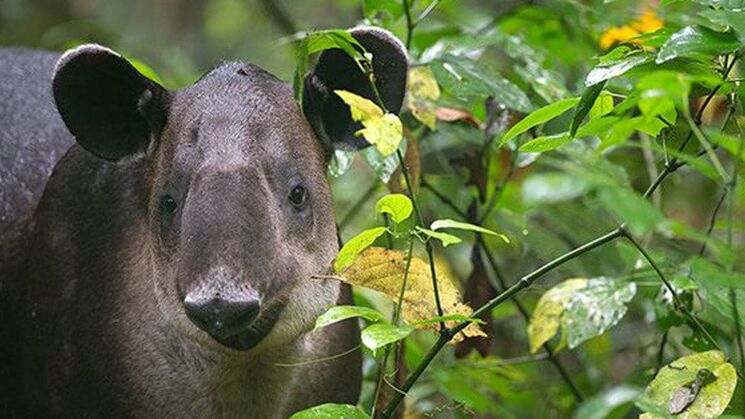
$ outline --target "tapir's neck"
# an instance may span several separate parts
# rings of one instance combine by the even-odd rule
[[[136,301],[141,302],[138,310],[122,310],[121,315],[126,318],[122,323],[128,325],[122,332],[121,344],[127,348],[122,353],[128,387],[138,390],[130,396],[132,407],[138,410],[136,417],[182,417],[186,416],[201,417],[237,418],[258,417],[264,418],[283,417],[298,369],[281,365],[303,359],[303,348],[302,339],[280,348],[258,354],[243,353],[217,348],[211,345],[205,345],[187,334],[174,324],[174,319],[163,312],[161,297],[151,289],[140,286],[127,291],[129,302]],[[136,284],[140,280],[147,282],[153,278],[141,278],[130,283]],[[139,325],[137,331],[133,334],[132,325]],[[160,410],[151,411],[154,405]]]

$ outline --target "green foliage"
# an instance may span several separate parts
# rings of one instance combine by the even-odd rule
[[[734,397],[735,371],[743,375],[736,333],[745,333],[745,222],[744,82],[745,0],[582,1],[498,2],[410,0],[329,0],[321,10],[311,2],[283,2],[294,29],[335,28],[357,21],[388,29],[408,47],[410,62],[409,95],[399,116],[388,113],[375,101],[346,97],[371,146],[358,152],[336,150],[329,167],[340,233],[345,242],[335,261],[336,272],[352,268],[375,243],[393,251],[378,256],[398,263],[385,278],[391,288],[381,294],[356,288],[356,306],[333,307],[318,319],[317,329],[351,317],[366,322],[363,338],[366,366],[361,408],[323,404],[294,417],[367,417],[375,402],[378,371],[389,351],[385,380],[401,388],[392,371],[414,371],[436,341],[431,330],[472,321],[470,312],[440,316],[435,309],[432,270],[438,278],[439,292],[461,290],[475,309],[522,279],[533,279],[527,288],[483,312],[487,356],[454,357],[446,344],[405,396],[407,415],[444,417],[535,417],[618,418],[628,416],[633,402],[647,413],[668,417],[672,394],[691,399],[697,372],[704,368],[722,376],[702,386],[680,416],[705,417],[724,411],[734,416],[745,416],[745,407]],[[299,102],[302,82],[320,51],[339,48],[355,59],[364,78],[371,59],[345,29],[294,33],[272,15],[235,0],[207,0],[194,7],[137,0],[132,8],[108,0],[78,8],[71,2],[43,3],[11,1],[0,4],[1,42],[58,49],[94,40],[124,51],[141,72],[171,88],[188,85],[218,60],[238,58],[257,63],[292,83]],[[660,271],[621,235],[595,246],[581,247],[622,225]],[[397,307],[410,245],[412,249],[407,286],[419,291]],[[561,344],[558,358],[549,361],[542,344]],[[160,21],[128,10],[149,10],[153,6]],[[526,321],[513,299],[518,299],[531,321],[526,334]],[[651,378],[654,366],[680,357]],[[405,182],[399,153],[405,160],[411,186]],[[594,278],[571,286],[565,278]],[[384,226],[382,213],[392,222]],[[572,385],[585,397],[576,397]]]

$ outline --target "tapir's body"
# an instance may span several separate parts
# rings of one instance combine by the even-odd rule
[[[323,402],[355,403],[361,386],[357,323],[347,321],[308,334],[315,317],[331,304],[350,301],[349,290],[332,281],[310,279],[310,275],[326,271],[337,250],[329,187],[324,175],[326,150],[294,103],[291,88],[257,67],[241,63],[227,63],[207,74],[190,88],[170,93],[138,75],[117,54],[96,46],[59,56],[13,49],[0,52],[0,76],[12,69],[35,67],[10,83],[0,82],[0,191],[2,256],[0,276],[3,394],[0,408],[18,417],[213,417],[278,418]],[[136,93],[110,104],[98,102],[110,92],[115,95],[122,84]],[[127,121],[98,122],[102,117],[126,115],[130,105],[137,108]],[[137,136],[139,123],[149,133],[144,141]],[[95,64],[92,76],[77,76]]]

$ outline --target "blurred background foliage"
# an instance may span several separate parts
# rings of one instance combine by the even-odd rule
[[[706,241],[714,258],[738,272],[743,272],[743,188],[735,188],[734,199],[724,200],[720,214],[734,214],[711,221],[723,190],[722,182],[703,165],[685,166],[670,176],[651,200],[656,207],[638,204],[637,199],[662,168],[662,144],[659,139],[632,128],[619,144],[597,153],[596,144],[576,142],[549,153],[517,153],[513,144],[500,149],[486,139],[500,136],[524,114],[558,100],[583,94],[586,76],[618,42],[634,46],[633,36],[652,31],[660,42],[648,41],[643,48],[652,52],[683,26],[700,23],[712,27],[703,17],[718,1],[666,1],[472,0],[443,0],[429,12],[430,0],[413,1],[413,15],[428,15],[417,26],[409,48],[413,64],[428,63],[444,92],[435,105],[452,113],[439,114],[434,131],[415,121],[408,111],[402,118],[409,129],[409,157],[423,181],[418,194],[427,219],[459,217],[470,212],[474,198],[499,193],[498,205],[482,223],[511,237],[511,244],[486,238],[508,285],[547,261],[631,219],[638,237],[681,289],[693,290],[686,265]],[[603,276],[637,283],[638,291],[624,320],[610,331],[559,355],[585,399],[579,402],[543,355],[529,355],[525,321],[514,306],[505,304],[495,309],[485,358],[474,351],[444,351],[407,398],[409,417],[567,417],[590,418],[635,416],[633,404],[660,366],[696,348],[696,334],[682,322],[674,319],[656,276],[625,241],[616,241],[563,265],[519,295],[530,310],[554,284],[569,278]],[[253,62],[289,82],[296,65],[296,45],[291,39],[296,32],[327,28],[347,28],[365,22],[389,28],[403,41],[408,36],[401,0],[331,0],[303,1],[221,0],[70,0],[3,0],[0,4],[0,45],[62,50],[86,42],[99,42],[151,67],[169,89],[186,86],[222,60],[238,59]],[[373,212],[374,200],[390,191],[401,190],[400,182],[380,183],[381,170],[373,170],[358,154],[345,174],[331,178],[342,239],[381,222]],[[478,276],[493,284],[495,274],[473,266],[474,237],[464,237],[466,244],[437,250],[443,266],[473,300],[488,298],[490,290],[468,289],[469,280]],[[695,310],[729,354],[736,354],[733,320],[696,297]],[[436,337],[429,333],[420,333],[407,340],[403,366],[414,367]],[[618,104],[640,79],[640,74],[610,80],[606,87]],[[374,358],[367,354],[362,405],[369,409],[376,375]],[[719,96],[702,117],[705,126],[720,124],[728,107]],[[466,88],[462,84],[448,85],[445,72],[457,66],[480,82]],[[559,133],[569,125],[571,111],[537,129],[532,135]],[[356,302],[385,309],[385,301],[375,293],[359,290]],[[739,388],[729,413],[742,414],[745,393]],[[707,91],[696,83],[690,96],[693,110]],[[491,164],[482,166],[479,153],[487,142]],[[682,123],[668,133],[673,142],[686,127]],[[489,118],[497,118],[490,133],[483,129]],[[731,246],[724,243],[728,231],[735,231]],[[710,74],[721,62],[709,57]],[[710,224],[713,240],[705,241]],[[449,199],[451,208],[434,191]],[[738,65],[732,78],[741,75]],[[735,119],[742,117],[741,104]]]

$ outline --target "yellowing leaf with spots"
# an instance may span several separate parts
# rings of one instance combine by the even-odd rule
[[[541,297],[534,311],[528,326],[528,335],[531,353],[535,353],[558,332],[561,322],[561,317],[574,291],[582,288],[587,284],[587,279],[578,278],[564,281],[551,289]]]
[[[441,91],[432,73],[428,67],[421,66],[412,68],[409,72],[407,84],[408,88],[408,93],[406,103],[413,116],[432,130],[436,130],[436,106],[432,101],[436,100],[440,97]]]
[[[354,134],[363,136],[369,143],[375,145],[379,152],[384,156],[388,156],[396,152],[403,138],[403,126],[398,116],[390,113],[385,113],[380,107],[370,100],[350,92],[342,90],[335,90],[335,92],[350,108],[351,115],[354,120],[362,123],[363,128]]]
[[[408,86],[409,94],[415,97],[423,99],[437,100],[441,94],[440,89],[432,73],[428,67],[420,66],[411,69],[408,74]]]
[[[406,266],[406,256],[404,252],[376,247],[370,247],[361,253],[352,265],[340,272],[340,279],[346,283],[376,290],[398,301]],[[418,258],[413,257],[410,264],[402,306],[402,318],[410,325],[437,316],[434,294],[429,264]],[[444,269],[437,269],[438,289],[443,310],[446,315],[455,315],[470,316],[473,311],[471,307],[461,302],[460,293],[454,284],[445,274]],[[465,337],[486,336],[477,324],[472,323],[454,338],[451,343],[462,341]],[[435,323],[419,326],[438,329],[439,325]],[[459,322],[455,321],[445,321],[446,327],[451,327]]]
[[[722,352],[714,350],[682,357],[663,367],[646,389],[639,406],[648,406],[654,409],[644,408],[649,411],[639,417],[643,419],[650,419],[668,416],[674,414],[676,418],[715,418],[720,416],[729,404],[734,392],[737,382],[737,374],[732,364],[728,363],[726,357]]]

